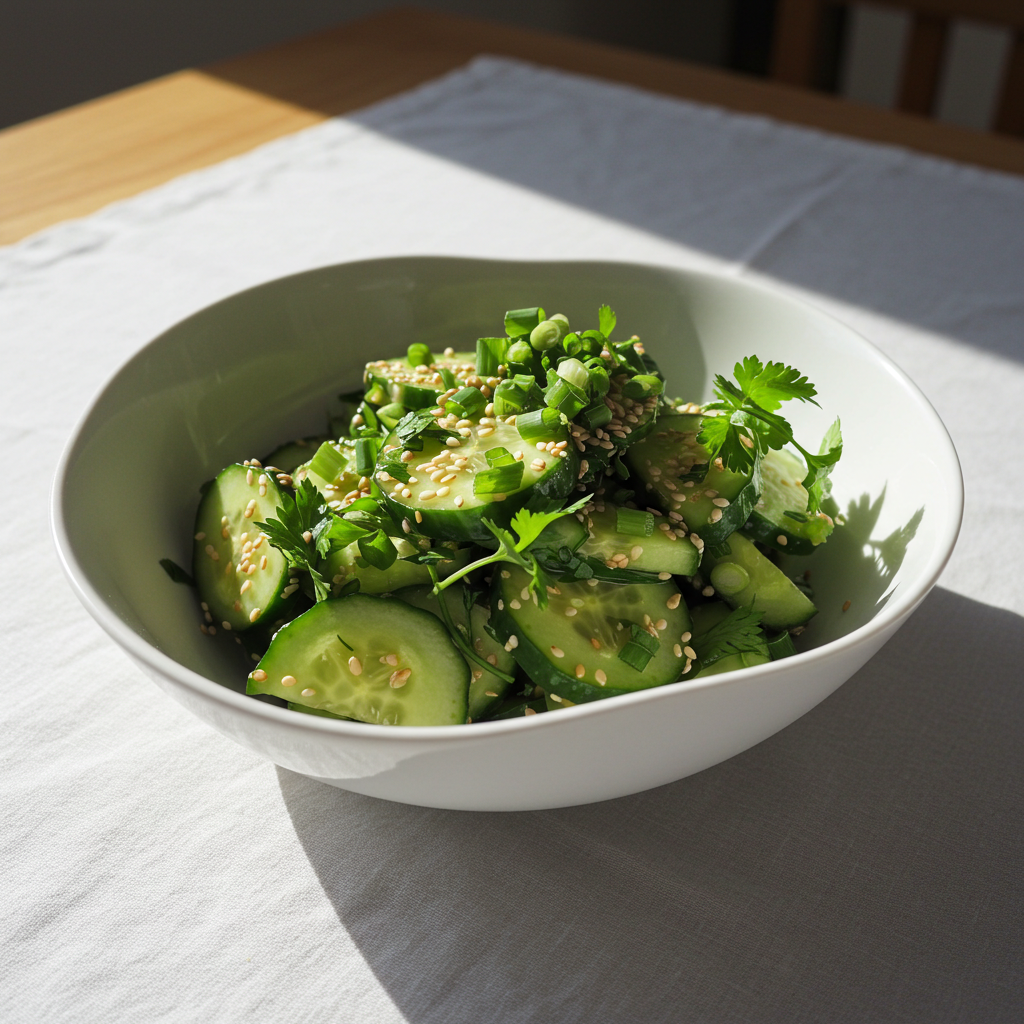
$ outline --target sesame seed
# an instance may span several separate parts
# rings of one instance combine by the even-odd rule
[[[389,654],[385,656],[385,663],[393,667],[397,666],[398,660],[396,654]]]
[[[713,586],[709,585],[703,588],[701,592],[703,596],[707,597],[711,597],[715,595],[715,590]]]
[[[643,549],[641,545],[636,545],[631,548],[630,555],[630,559],[634,561],[638,559],[643,553]]]
[[[419,499],[423,501],[432,500],[436,496],[436,492],[432,490],[428,490],[420,492]]]
[[[252,581],[247,579],[241,586],[240,593],[244,594],[252,585]]]
[[[268,559],[267,555],[263,555],[260,559],[259,568],[260,570],[264,570],[266,568]]]
[[[310,697],[314,696],[316,692],[315,689],[310,688],[306,688],[301,691],[300,695],[306,697]]]
[[[672,610],[678,608],[681,598],[681,594],[677,592],[669,597],[665,606]],[[664,628],[663,626],[658,628]]]
[[[709,522],[716,523],[721,520],[723,514],[721,508],[714,508],[710,514],[709,518]]]
[[[422,513],[418,510],[415,510],[414,516],[417,523],[422,523],[423,521]]]
[[[257,669],[252,672],[251,676],[255,682],[262,682],[266,680],[267,676],[266,672],[261,669]]]
[[[253,482],[254,475],[251,469],[248,469],[246,475],[247,485],[251,486]]]
[[[564,614],[568,617],[572,617],[578,614],[578,610],[574,607],[566,607]]]
[[[565,656],[565,652],[560,648],[556,646],[552,645],[550,648],[552,655],[557,658],[562,658]]]
[[[406,668],[392,673],[389,681],[391,687],[396,689],[405,685],[411,674],[411,669]]]
[[[464,499],[462,495],[457,495],[454,500],[455,505],[460,508],[464,505]]]
[[[461,446],[461,442],[458,438],[450,437],[446,441],[446,445],[450,448],[456,448]]]
[[[683,643],[687,643],[691,638],[692,634],[688,631],[681,635],[680,639]]]
[[[447,496],[450,492],[450,488],[447,484],[443,486],[439,487],[436,493],[438,497],[442,498]]]
[[[594,637],[590,637],[590,642],[591,646],[596,650],[600,650],[602,645],[598,639]]]
[[[683,649],[684,653],[688,659],[692,660],[697,657],[696,653],[692,647],[687,645]]]
[[[411,533],[412,528],[410,523],[408,519],[402,519],[402,525],[403,531],[407,534]]]
[[[494,668],[497,664],[497,656],[494,654],[489,654],[485,660]]]
[[[524,716],[537,715],[537,710],[528,707],[524,709]]]
[[[297,680],[294,676],[290,675],[285,675],[281,680],[281,685],[285,687],[289,687],[293,686],[297,684]]]
[[[259,617],[261,613],[261,609],[257,607],[252,610],[249,615],[249,621],[252,623],[256,622]]]
[[[848,611],[851,606],[852,602],[850,600],[846,600],[842,607],[842,611],[844,612]]]
[[[730,503],[728,499],[721,497],[717,497],[713,499],[713,504],[721,508],[729,507]]]
[[[607,677],[604,671],[600,669],[595,672],[595,678],[599,684],[599,685],[604,686],[607,682]]]
[[[497,697],[498,695],[496,692],[492,691],[485,691],[485,695],[489,697]]]
[[[411,497],[412,491],[407,487],[401,488],[401,496],[403,499],[407,499]]]
[[[510,651],[518,647],[519,642],[517,636],[513,634],[509,638],[509,639],[505,645],[505,650]]]
[[[517,610],[521,609],[521,605],[519,601],[513,598],[510,602],[510,606],[513,610]]]
[[[575,674],[576,678],[581,679],[585,676],[585,667],[581,664],[577,664],[575,668]]]
[[[677,642],[673,647],[673,652],[676,657],[680,658],[684,655],[681,647]]]
[[[251,518],[254,513],[256,505],[256,499],[250,499],[242,515],[246,518]]]
[[[782,546],[786,546],[788,542],[787,536],[781,534],[776,537],[777,543]]]

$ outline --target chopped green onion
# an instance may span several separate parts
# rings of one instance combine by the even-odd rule
[[[406,384],[403,393],[403,403],[408,410],[415,410],[432,408],[437,405],[438,392],[430,388],[426,388],[411,384]]]
[[[389,430],[394,428],[406,413],[405,407],[402,403],[394,402],[377,409],[377,415],[380,420]]]
[[[664,385],[660,378],[645,373],[641,373],[634,376],[623,385],[622,394],[631,399],[645,398],[663,393]]]
[[[533,360],[534,352],[528,340],[521,339],[512,343],[508,350],[507,357],[509,364],[519,365],[529,367],[533,365]]]
[[[508,338],[478,338],[476,345],[476,374],[482,377],[489,377],[497,374],[499,366],[505,363],[510,342]]]
[[[544,309],[537,307],[520,309],[507,311],[504,317],[504,324],[506,332],[510,338],[515,338],[528,335],[537,324],[545,318]]]
[[[356,471],[362,476],[370,476],[374,471],[380,443],[379,438],[360,438],[355,441],[355,461]]]
[[[590,373],[583,363],[575,358],[567,358],[558,363],[556,371],[559,376],[581,390],[586,390],[589,381]]]
[[[808,522],[808,516],[805,514],[800,512],[789,510],[785,510],[783,515],[797,522],[804,523]]]
[[[524,471],[524,462],[513,460],[512,464],[505,464],[477,473],[474,478],[474,495],[506,493],[518,490],[521,484]]]
[[[511,453],[504,447],[499,446],[485,451],[485,458],[489,467],[493,468],[512,464],[517,461]]]
[[[445,388],[449,390],[457,386],[457,381],[453,373],[449,368],[442,366],[438,366],[438,373],[441,377]]]
[[[638,672],[643,672],[660,648],[660,641],[634,622],[630,627],[630,638],[619,653],[618,657]]]
[[[585,344],[576,332],[571,332],[563,338],[562,345],[568,356],[573,357],[577,356],[581,354],[586,354],[585,349]]]
[[[495,415],[506,416],[537,408],[544,403],[544,395],[536,385],[533,376],[520,374],[512,379],[501,381],[495,389],[493,397]]]
[[[539,352],[544,352],[558,345],[567,333],[567,323],[560,320],[543,320],[530,332],[530,343],[533,349]]]
[[[784,631],[774,637],[768,638],[767,642],[768,652],[772,660],[778,660],[782,658],[793,656],[797,653],[791,637],[788,632]]]
[[[339,452],[331,442],[323,442],[309,463],[309,471],[327,481],[332,481],[340,477],[348,467],[348,459],[343,453]]]
[[[435,360],[429,346],[422,343],[414,343],[409,346],[407,352],[407,359],[411,366],[415,367],[423,365],[428,366]]]
[[[589,431],[593,431],[607,424],[612,418],[612,410],[601,400],[594,403],[581,411],[575,419]]]
[[[732,550],[727,541],[723,541],[722,543],[708,548],[708,552],[713,558],[718,559],[732,555]]]
[[[453,412],[463,418],[467,418],[477,414],[484,409],[487,402],[481,391],[477,388],[469,387],[464,387],[448,400],[446,404],[446,411]]]
[[[380,383],[374,383],[367,391],[365,395],[366,402],[376,405],[382,405],[387,401],[388,395]]]
[[[587,404],[587,393],[561,377],[556,377],[555,382],[547,389],[545,402],[548,406],[563,413],[570,419],[574,418]]]
[[[555,408],[547,407],[516,416],[516,425],[519,433],[523,440],[529,442],[535,442],[542,439],[549,440],[561,423],[561,415]]]
[[[589,368],[589,386],[593,394],[597,398],[603,398],[608,392],[610,388],[610,380],[606,369],[602,366]]]
[[[654,515],[649,512],[620,507],[616,509],[616,533],[640,537],[650,537],[654,531]]]
[[[379,425],[376,414],[367,402],[363,401],[358,406],[354,420],[357,418],[362,418],[362,424],[358,427],[353,423],[351,432],[355,433],[359,430],[363,429],[367,429],[371,431],[379,431]]]
[[[710,579],[711,584],[722,596],[729,597],[740,593],[750,585],[750,576],[742,566],[732,562],[720,562],[711,570]]]

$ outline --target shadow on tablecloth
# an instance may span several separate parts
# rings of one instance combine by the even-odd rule
[[[427,810],[351,795],[278,768],[281,789],[300,840],[343,924],[406,1019],[415,1024],[732,1021],[1011,1021],[1024,1017],[1021,835],[1024,804],[1024,618],[937,588],[893,642],[838,692],[783,732],[728,762],[671,785],[608,803],[545,812],[488,814]]]

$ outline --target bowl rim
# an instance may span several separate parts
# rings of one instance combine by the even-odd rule
[[[468,742],[525,729],[551,728],[559,722],[582,721],[582,717],[614,713],[615,709],[651,701],[667,700],[686,692],[726,686],[753,678],[769,679],[789,672],[793,665],[811,666],[875,641],[878,635],[901,625],[932,589],[952,555],[962,523],[964,504],[963,474],[954,444],[938,413],[917,385],[876,345],[846,323],[806,299],[764,281],[739,278],[735,274],[637,261],[497,259],[423,254],[410,254],[329,264],[264,281],[221,298],[169,326],[124,360],[100,387],[78,419],[58,461],[50,493],[50,525],[60,564],[75,594],[99,626],[132,657],[150,671],[232,711],[262,720],[269,726],[291,727],[342,739],[405,744],[445,741]],[[951,515],[919,578],[896,592],[869,622],[826,644],[785,659],[701,679],[685,680],[574,706],[574,715],[541,715],[462,725],[368,729],[368,724],[295,713],[238,692],[184,666],[141,637],[104,601],[75,555],[64,513],[67,475],[92,416],[123,373],[182,324],[219,305],[264,288],[336,268],[413,262],[443,263],[598,266],[649,270],[732,285],[787,302],[841,327],[873,361],[897,380],[905,394],[937,429],[943,446],[930,454],[946,463],[950,484]]]

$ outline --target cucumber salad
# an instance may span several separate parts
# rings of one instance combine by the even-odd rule
[[[603,305],[593,329],[574,331],[565,316],[530,307],[505,313],[503,336],[477,339],[473,352],[412,344],[406,353],[366,364],[363,389],[345,396],[327,435],[286,443],[265,457],[228,465],[203,488],[195,524],[192,574],[164,559],[170,577],[197,588],[205,633],[233,639],[248,657],[247,693],[300,712],[377,725],[442,726],[534,715],[706,675],[757,665],[796,653],[792,640],[816,614],[807,571],[794,572],[795,556],[808,555],[833,532],[828,475],[843,451],[838,419],[814,453],[800,446],[780,409],[786,401],[815,402],[816,388],[795,368],[750,356],[714,381],[714,400],[703,404],[666,397],[664,377],[638,337],[613,341],[617,316]]]

